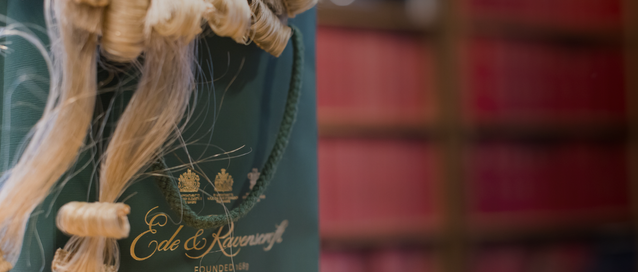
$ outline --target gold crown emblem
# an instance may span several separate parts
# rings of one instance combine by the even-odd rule
[[[199,182],[200,178],[195,172],[193,172],[189,169],[184,173],[180,175],[178,185],[180,192],[196,192],[199,190],[200,184]]]
[[[226,172],[226,169],[221,169],[221,172],[217,174],[215,180],[214,185],[215,183],[215,189],[220,192],[223,192],[232,191],[232,186],[234,182],[234,181],[231,175]]]

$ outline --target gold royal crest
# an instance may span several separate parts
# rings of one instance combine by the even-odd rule
[[[226,169],[221,169],[221,172],[217,174],[215,179],[214,186],[215,184],[215,189],[220,192],[225,192],[232,191],[232,186],[234,182],[234,181],[231,175],[226,172]]]
[[[189,169],[179,177],[179,181],[178,185],[180,192],[196,192],[198,191],[200,186],[200,181],[199,183],[200,177]]]

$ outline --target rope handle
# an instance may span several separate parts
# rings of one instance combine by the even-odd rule
[[[304,60],[303,58],[304,50],[302,33],[296,26],[290,25],[293,31],[292,39],[293,49],[292,75],[284,113],[276,140],[272,150],[255,185],[245,200],[237,207],[231,210],[226,214],[201,216],[196,214],[185,201],[181,196],[177,185],[169,177],[163,176],[156,177],[156,181],[171,209],[178,214],[183,214],[183,221],[185,225],[198,229],[206,229],[217,228],[227,224],[230,221],[235,222],[248,213],[254,206],[258,202],[260,195],[264,194],[276,171],[279,162],[283,155],[288,143],[294,122],[296,118],[302,81]],[[154,164],[152,168],[154,171],[166,169],[165,164],[161,161]]]

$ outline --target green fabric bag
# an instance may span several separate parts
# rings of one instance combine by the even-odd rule
[[[296,120],[283,156],[269,185],[250,212],[233,224],[213,229],[201,229],[187,226],[180,214],[172,210],[160,188],[162,179],[147,175],[126,191],[120,200],[131,206],[129,237],[119,241],[121,262],[120,271],[193,271],[197,272],[224,271],[317,271],[319,255],[316,152],[317,136],[315,109],[315,11],[311,10],[288,21],[300,29],[305,47],[301,92]],[[239,45],[230,39],[207,35],[198,45],[201,68],[195,110],[184,136],[190,157],[196,162],[191,166],[174,169],[172,167],[189,164],[185,149],[177,149],[166,156],[163,161],[168,168],[169,179],[180,191],[185,203],[198,215],[219,215],[240,205],[252,189],[275,144],[284,113],[293,69],[293,49],[292,40],[279,58],[272,57],[254,45]],[[46,65],[33,46],[19,37],[6,39],[11,50],[0,61],[3,94],[0,98],[2,127],[0,138],[0,170],[6,170],[29,129],[39,117],[46,100]],[[63,247],[69,237],[56,229],[55,220],[56,210],[68,201],[95,201],[96,164],[103,147],[99,143],[81,154],[77,164],[70,171],[68,182],[63,189],[55,191],[33,214],[19,262],[12,271],[50,271],[50,263],[57,248]],[[0,11],[16,21],[44,26],[42,2],[34,0],[0,1]],[[108,93],[101,96],[102,109],[112,105],[115,113],[123,109],[130,94],[125,92],[112,97]],[[104,133],[108,134],[113,127],[107,126]],[[39,32],[40,38],[46,41],[46,35]],[[101,72],[101,79],[109,77]],[[213,183],[219,192],[213,191]]]

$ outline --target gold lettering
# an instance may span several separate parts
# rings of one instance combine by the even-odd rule
[[[233,237],[229,237],[225,239],[222,245],[223,248],[230,248],[232,245],[232,241]]]
[[[247,245],[249,241],[248,238],[251,236],[242,236],[241,239],[240,243],[239,243],[241,247],[243,247]]]
[[[240,238],[241,238],[240,236],[236,236],[233,240],[232,245],[234,247],[239,247],[240,245]]]
[[[152,228],[155,226],[159,226],[161,227],[166,225],[168,221],[166,214],[160,214],[153,216],[149,222],[148,215],[155,209],[160,206],[156,206],[148,211],[144,219],[149,228],[150,229],[146,231],[137,236],[133,241],[130,248],[131,256],[134,259],[138,261],[142,261],[147,259],[151,257],[157,250],[157,245],[151,254],[145,257],[138,257],[135,252],[136,244],[145,234],[149,233],[154,234],[158,231]],[[155,220],[159,217],[163,217],[165,220],[163,223],[159,222],[155,224]],[[157,244],[157,241],[153,240],[148,245],[149,249],[153,243]]]
[[[175,240],[171,245],[170,248],[171,252],[172,251],[176,250],[179,246],[180,242],[181,242],[180,239]]]
[[[236,264],[230,263],[224,264],[220,264],[204,266],[195,266],[194,268],[194,272],[219,272],[243,270],[248,270],[249,268],[249,264],[245,262],[243,262]]]
[[[274,233],[265,233],[267,234],[262,234],[262,236],[261,236],[259,244],[261,245],[265,243],[271,239],[274,235]]]
[[[227,253],[223,246],[222,239],[226,239],[225,241],[227,240],[229,236],[233,233],[234,226],[234,222],[229,225],[229,229],[226,234],[222,236],[221,233],[224,227],[220,227],[217,233],[213,233],[212,236],[214,239],[208,249],[202,254],[198,256],[191,256],[187,253],[184,254],[189,258],[194,259],[198,259],[206,255],[211,252],[211,250],[216,246],[214,245],[219,245],[220,249],[220,250],[225,256],[229,257],[233,257],[237,255],[240,251],[239,248],[236,252],[232,253]]]
[[[180,225],[176,231],[174,233],[169,240],[163,240],[163,241],[159,243],[158,248],[159,251],[168,251],[170,247],[171,248],[173,247],[173,240],[181,230],[183,227],[183,225]],[[170,249],[172,250],[170,251],[174,250],[175,249]],[[176,242],[179,241],[178,239]]]
[[[255,235],[249,235],[248,237],[248,241],[250,246],[253,246],[257,244],[255,237]]]
[[[135,248],[137,243],[141,237],[147,233],[152,232],[152,230],[147,230],[135,238],[131,244],[130,250],[132,258],[138,261],[142,261],[147,259],[149,258],[155,253],[156,249],[156,247],[151,254],[146,257],[142,258],[137,256],[135,252]],[[150,242],[149,244],[149,249],[150,247]]]
[[[234,223],[228,224],[228,231],[224,233],[224,227],[220,227],[217,232],[211,234],[213,239],[209,245],[207,238],[203,238],[204,230],[200,229],[192,236],[187,239],[184,244],[185,251],[190,251],[194,250],[199,251],[206,250],[197,256],[188,255],[193,253],[185,252],[186,256],[191,259],[199,259],[212,252],[221,252],[227,257],[233,257],[238,255],[242,247],[248,246],[263,245],[264,251],[270,251],[275,244],[283,242],[283,235],[286,229],[289,224],[288,220],[283,220],[279,225],[275,225],[276,228],[274,232],[240,236],[232,236],[234,229]],[[133,240],[130,247],[131,257],[138,261],[143,261],[148,259],[154,255],[157,251],[175,251],[181,246],[181,240],[177,238],[184,226],[180,225],[168,240],[162,240],[161,242],[145,236],[148,234],[152,236],[158,232],[158,228],[166,226],[168,222],[168,216],[162,212],[151,216],[151,212],[160,207],[156,206],[148,211],[144,217],[144,221],[149,229],[141,233]],[[219,272],[237,270],[248,270],[248,263],[242,263],[235,266],[233,264],[210,266],[194,266],[194,272]],[[147,248],[154,250],[145,257],[139,256],[137,244],[143,241],[141,239],[149,240]]]
[[[252,246],[254,245],[258,245],[260,244],[260,240],[263,235],[264,234],[256,234],[254,239],[254,243],[249,244]]]
[[[276,226],[276,230],[274,234],[267,247],[264,247],[264,251],[268,251],[272,248],[275,243],[275,242],[280,243],[283,241],[282,237],[285,230],[288,225],[288,221],[284,220],[281,224],[277,225]]]
[[[197,238],[202,235],[204,231],[203,229],[199,229],[195,235],[186,240],[185,244],[184,246],[185,250],[189,250],[189,251],[194,249],[197,250],[201,250],[206,244],[206,238],[202,238],[202,240],[198,242],[197,243]],[[188,245],[189,241],[192,241],[192,247]],[[205,243],[203,245],[198,247],[198,246],[201,242]]]

